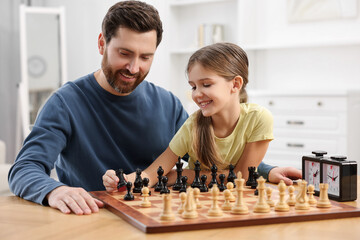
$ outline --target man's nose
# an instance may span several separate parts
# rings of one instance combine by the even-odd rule
[[[127,68],[130,72],[132,74],[138,73],[139,71],[139,60],[138,58],[135,58],[131,59],[131,60],[127,66]]]

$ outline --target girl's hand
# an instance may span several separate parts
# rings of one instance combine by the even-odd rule
[[[116,175],[115,171],[110,169],[111,170],[107,170],[105,174],[104,174],[102,178],[103,180],[103,184],[108,192],[114,192],[118,190],[117,187],[119,180],[119,179]]]

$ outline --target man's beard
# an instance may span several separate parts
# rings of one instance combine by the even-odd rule
[[[107,81],[112,88],[119,93],[123,94],[130,93],[144,80],[148,73],[148,72],[143,75],[142,76],[140,72],[133,74],[131,74],[129,70],[125,69],[121,69],[113,71],[112,67],[108,64],[107,55],[107,50],[105,50],[103,57],[101,66]],[[131,76],[136,78],[135,82],[126,82],[122,80],[121,79],[119,75],[122,75],[120,74],[124,74],[127,76]]]

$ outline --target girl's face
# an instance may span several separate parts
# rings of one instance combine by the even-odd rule
[[[228,81],[214,72],[203,67],[199,63],[195,63],[190,70],[188,74],[189,83],[192,88],[192,98],[195,103],[201,108],[202,114],[206,117],[219,113],[234,106],[234,101],[239,101],[238,97],[238,93],[234,92],[234,81]]]

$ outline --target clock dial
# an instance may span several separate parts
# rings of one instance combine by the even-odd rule
[[[315,189],[315,190],[319,190],[320,176],[320,163],[318,162],[313,162],[309,161],[308,164],[308,183],[314,185]]]
[[[324,170],[324,182],[329,184],[329,186],[328,193],[334,195],[339,196],[340,194],[340,175],[339,177],[340,172],[340,170],[339,172],[340,167],[336,165],[326,164],[325,163],[323,168]]]

